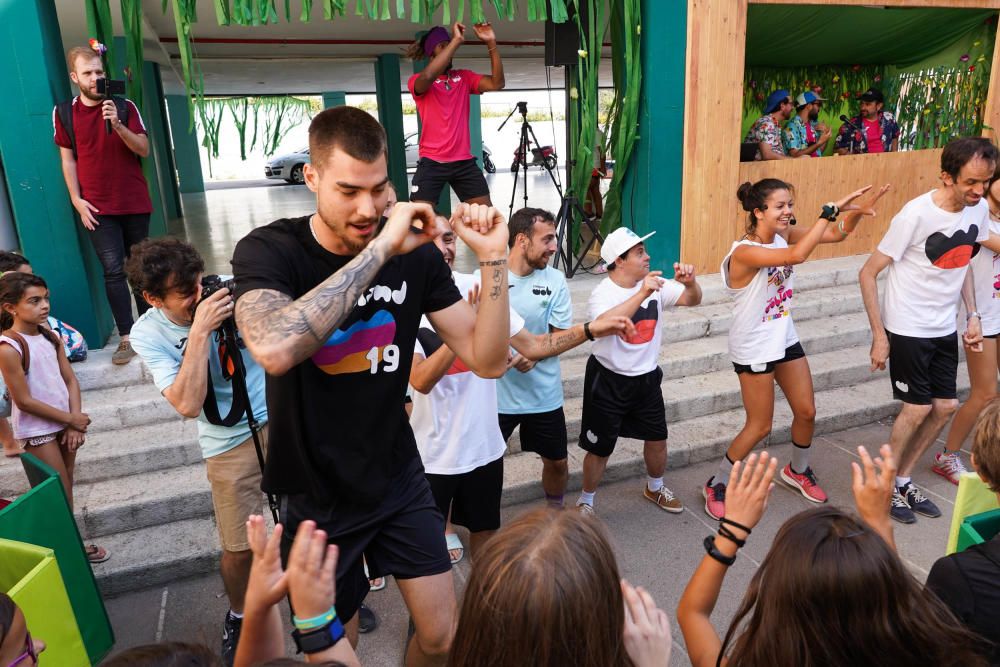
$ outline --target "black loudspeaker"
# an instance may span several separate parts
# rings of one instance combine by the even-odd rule
[[[576,65],[578,61],[578,56],[577,52],[580,47],[580,36],[574,16],[575,12],[571,4],[567,2],[567,8],[569,15],[568,20],[563,23],[555,23],[550,19],[545,20],[545,66],[559,66]],[[585,7],[584,2],[580,5]]]

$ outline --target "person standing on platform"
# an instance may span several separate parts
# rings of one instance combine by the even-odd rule
[[[825,124],[818,122],[818,114],[822,104],[825,100],[812,91],[806,91],[796,98],[796,112],[784,130],[784,144],[789,156],[796,158],[803,156],[821,157],[832,134]]]
[[[932,470],[957,485],[966,468],[960,457],[960,450],[982,411],[998,394],[998,338],[1000,334],[1000,245],[994,246],[993,241],[1000,232],[1000,166],[999,164],[985,197],[989,207],[990,240],[984,242],[969,264],[975,286],[977,306],[981,315],[983,339],[981,353],[967,350],[966,361],[971,386],[969,397],[956,413],[948,434],[945,448],[936,455]]]
[[[71,201],[88,233],[103,268],[106,293],[121,340],[111,359],[114,364],[127,364],[135,355],[128,340],[133,321],[131,300],[133,296],[139,315],[150,308],[137,292],[131,296],[124,269],[131,247],[148,236],[152,205],[140,159],[149,155],[150,147],[146,130],[136,105],[128,99],[107,99],[98,90],[98,80],[106,80],[100,55],[88,47],[74,47],[66,54],[70,77],[81,93],[70,101],[61,103],[53,109],[54,142],[59,148],[64,178]],[[111,132],[107,133],[105,120],[111,125]]]
[[[666,512],[681,513],[684,507],[662,480],[667,464],[667,425],[661,385],[663,374],[658,363],[662,337],[663,312],[676,306],[697,306],[703,296],[692,265],[674,263],[674,280],[664,280],[660,271],[650,271],[650,257],[643,242],[656,232],[640,237],[624,226],[609,234],[602,246],[601,255],[608,268],[608,275],[594,290],[589,299],[589,316],[596,320],[614,316],[631,318],[637,333],[622,340],[608,339],[595,342],[587,364],[584,383],[583,409],[579,445],[584,451],[582,492],[576,506],[584,513],[593,515],[595,494],[619,437],[642,439],[647,477],[642,496]]]
[[[819,244],[843,241],[856,227],[860,216],[857,212],[838,222],[839,213],[860,210],[852,202],[868,191],[869,186],[823,206],[816,223],[809,228],[794,226],[794,191],[791,184],[769,177],[753,184],[746,182],[738,188],[737,196],[748,215],[746,235],[734,243],[720,266],[724,285],[734,299],[733,320],[728,336],[729,352],[740,386],[746,421],[720,462],[718,470],[703,486],[706,514],[719,520],[726,514],[726,484],[735,462],[744,460],[757,444],[771,433],[775,398],[774,383],[782,389],[792,411],[791,435],[793,447],[792,461],[781,470],[781,479],[800,492],[808,501],[824,503],[827,498],[809,464],[816,409],[810,368],[793,323],[792,314],[794,266],[805,262]],[[889,189],[887,185],[881,189],[876,200]],[[874,215],[870,208],[874,201],[864,213]]]
[[[860,96],[860,114],[841,126],[835,141],[835,152],[840,155],[891,152],[898,151],[899,128],[893,115],[883,110],[884,98],[881,90],[870,88]]]
[[[742,143],[755,143],[759,146],[754,160],[777,160],[790,158],[782,140],[782,124],[792,116],[795,108],[792,102],[789,91],[782,89],[773,92],[767,99],[764,110],[764,115],[757,119],[751,127]]]
[[[972,257],[981,250],[978,244],[989,237],[989,207],[984,196],[997,166],[998,150],[988,139],[970,136],[948,142],[941,154],[941,186],[908,202],[891,222],[890,227],[859,273],[860,285],[873,336],[870,356],[872,370],[884,370],[888,362],[894,398],[904,403],[891,428],[890,443],[899,464],[890,512],[892,518],[903,523],[915,523],[917,513],[933,518],[941,516],[941,510],[914,485],[910,476],[917,461],[936,439],[958,407],[956,381],[959,357],[956,321],[960,295],[968,313],[962,341],[968,351],[982,352],[982,328],[973,275],[968,269]],[[877,276],[887,269],[883,306],[879,302]]]
[[[410,47],[407,55],[414,60],[429,59],[426,68],[409,78],[408,89],[414,99],[422,126],[419,143],[419,158],[410,193],[410,200],[436,204],[445,185],[450,185],[462,202],[492,205],[488,186],[472,152],[469,127],[470,105],[469,96],[503,89],[505,85],[504,71],[492,26],[488,23],[474,24],[473,31],[486,46],[491,62],[491,74],[486,76],[468,70],[452,68],[452,60],[464,40],[465,25],[457,22],[452,25],[451,35],[443,26],[436,26]]]

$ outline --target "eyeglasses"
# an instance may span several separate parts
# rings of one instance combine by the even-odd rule
[[[29,631],[26,635],[25,648],[26,648],[25,652],[11,662],[7,667],[17,667],[20,665],[24,664],[27,659],[31,660],[31,664],[37,664],[38,654],[35,649],[35,647]]]

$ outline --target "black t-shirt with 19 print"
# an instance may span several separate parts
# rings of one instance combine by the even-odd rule
[[[270,443],[262,484],[265,491],[280,494],[306,494],[322,503],[341,498],[364,504],[375,504],[383,497],[393,473],[419,455],[403,406],[416,336],[422,314],[443,309],[462,299],[440,252],[429,243],[410,253],[391,258],[360,297],[347,318],[316,353],[281,376],[267,376]],[[256,289],[277,290],[297,300],[354,258],[330,253],[318,244],[309,227],[309,217],[279,220],[254,230],[236,244],[233,261],[237,298]]]

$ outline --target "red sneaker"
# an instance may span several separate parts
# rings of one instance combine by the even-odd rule
[[[714,478],[710,478],[702,490],[705,500],[705,510],[707,514],[715,520],[719,520],[725,516],[725,499],[726,485],[720,482],[718,482],[713,485],[711,484]]]
[[[818,484],[816,477],[811,468],[807,467],[804,473],[801,474],[794,472],[788,463],[781,471],[780,475],[782,480],[794,488],[800,491],[806,499],[816,503],[823,503],[827,501],[827,495]]]

